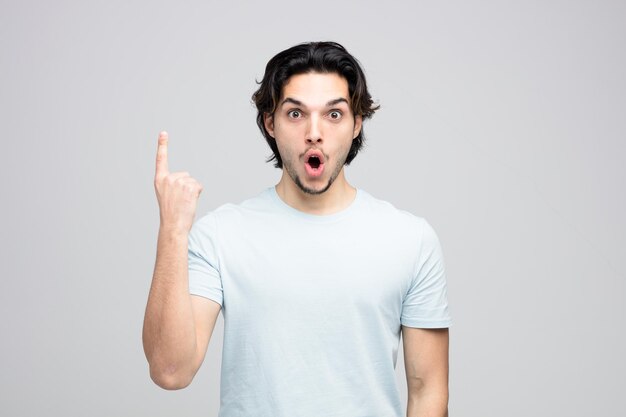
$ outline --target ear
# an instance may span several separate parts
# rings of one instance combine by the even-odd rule
[[[273,139],[274,137],[274,126],[273,115],[269,113],[264,113],[264,124],[265,128],[268,132]]]
[[[355,115],[355,121],[354,125],[353,138],[354,139],[360,134],[362,126],[362,117],[361,115],[357,115],[356,117]]]

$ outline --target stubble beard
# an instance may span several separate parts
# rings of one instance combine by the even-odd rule
[[[283,159],[283,166],[287,171],[288,174],[299,189],[303,192],[310,195],[318,195],[322,194],[328,190],[338,176],[341,171],[347,159],[348,152],[347,152],[339,158],[337,163],[332,173],[326,186],[321,189],[313,189],[308,187],[303,184],[293,165],[289,163],[286,163]]]

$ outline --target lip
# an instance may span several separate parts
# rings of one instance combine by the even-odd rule
[[[304,158],[306,164],[311,156],[317,156],[320,161],[320,165],[325,163],[325,159],[323,154],[320,150],[314,149],[310,149],[305,153]]]
[[[304,158],[304,168],[307,175],[310,179],[316,179],[321,178],[324,171],[325,165],[325,159],[323,153],[319,150],[315,149],[311,149],[305,153]],[[308,163],[309,159],[314,156],[317,157],[320,162],[318,168],[314,168]]]

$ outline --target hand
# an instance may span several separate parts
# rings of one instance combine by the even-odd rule
[[[168,167],[167,151],[168,141],[168,136],[167,132],[161,132],[158,139],[158,143],[156,163],[155,188],[160,211],[160,220],[161,228],[166,228],[174,231],[188,233],[192,226],[199,196],[203,188],[199,182],[190,176],[188,172],[182,172],[170,173]]]

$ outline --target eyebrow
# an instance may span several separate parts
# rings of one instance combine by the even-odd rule
[[[287,97],[281,102],[280,106],[281,108],[284,104],[291,103],[297,105],[297,106],[306,107],[302,102],[293,98],[289,97]],[[349,105],[348,101],[344,98],[343,97],[331,100],[326,103],[326,107],[334,106],[335,105],[343,102]]]

